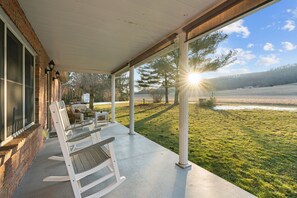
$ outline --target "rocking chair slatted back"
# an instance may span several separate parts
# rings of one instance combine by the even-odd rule
[[[53,102],[50,106],[51,113],[58,136],[59,141],[65,162],[74,194],[76,198],[82,198],[82,193],[88,190],[114,176],[115,181],[110,185],[87,197],[100,197],[106,194],[111,191],[119,185],[125,180],[125,177],[120,177],[119,171],[116,158],[114,152],[112,143],[114,140],[114,138],[110,138],[71,153],[70,149],[67,145],[67,140],[65,128],[63,122],[63,115],[60,110],[58,102]],[[90,183],[83,186],[81,185],[80,180],[86,177],[98,172],[102,172],[102,169],[109,170],[109,173],[102,177]]]

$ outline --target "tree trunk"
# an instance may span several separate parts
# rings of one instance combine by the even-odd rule
[[[175,90],[174,105],[178,105],[179,103],[179,77],[180,76],[176,75]]]
[[[89,108],[93,110],[94,106],[94,93],[92,90],[90,93],[90,97]]]
[[[178,86],[176,86],[175,89],[175,94],[174,101],[174,105],[178,105],[179,103],[178,96],[179,98],[179,93]]]
[[[168,80],[166,72],[165,75],[165,103],[168,104],[169,103],[168,94]]]
[[[178,63],[179,59],[179,55],[177,55],[175,59],[176,68],[175,83],[175,94],[174,101],[174,105],[178,105],[179,103],[179,63],[178,65],[179,61]]]

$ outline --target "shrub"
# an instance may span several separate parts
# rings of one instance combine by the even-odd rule
[[[207,108],[211,108],[215,106],[216,106],[216,101],[215,97],[210,97],[209,99],[203,98],[199,98],[199,102],[198,106],[200,107]]]
[[[153,99],[153,103],[160,103],[162,99],[163,98],[165,93],[164,89],[160,89],[161,88],[157,89],[151,89],[149,90],[149,94]]]

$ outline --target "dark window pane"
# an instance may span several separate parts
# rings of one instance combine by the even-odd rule
[[[35,89],[31,88],[26,87],[25,92],[25,101],[26,99],[25,107],[25,125],[27,125],[33,122],[34,122],[34,96],[33,98],[34,94],[34,90]]]
[[[7,84],[7,133],[7,137],[11,135],[22,128],[23,128],[23,96],[22,98],[23,92],[23,85],[15,82],[8,81]]]
[[[33,57],[27,49],[25,52],[25,85],[32,87],[33,87],[34,79],[34,68]]]
[[[3,141],[5,137],[4,136],[4,24],[0,19],[0,142],[2,142]]]
[[[7,31],[7,79],[15,82],[22,83],[23,78],[22,59],[22,45],[8,29]]]
[[[34,66],[33,57],[30,53],[30,52],[26,50],[25,55],[25,125],[32,123],[34,118],[34,75]]]
[[[23,128],[23,76],[22,53],[22,45],[8,29],[7,32],[7,137],[11,135],[17,131]]]

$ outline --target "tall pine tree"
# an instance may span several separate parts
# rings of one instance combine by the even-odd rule
[[[217,53],[217,49],[220,43],[227,39],[228,35],[218,31],[213,33],[197,39],[189,44],[189,64],[193,71],[198,72],[214,71],[222,67],[231,63],[235,60],[234,56],[236,52],[231,50],[225,53],[219,54]],[[141,80],[137,81],[139,88],[146,89],[153,87],[165,87],[165,102],[168,103],[168,89],[171,87],[175,87],[175,94],[174,103],[178,104],[179,83],[178,80],[179,79],[178,72],[179,67],[178,63],[179,55],[178,50],[175,50],[165,55],[155,59],[146,65],[139,69]]]

